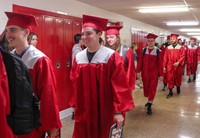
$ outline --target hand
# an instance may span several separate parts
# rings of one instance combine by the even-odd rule
[[[166,68],[163,68],[163,72],[166,73]]]
[[[117,124],[117,129],[119,129],[123,124],[124,118],[122,114],[115,114],[114,116],[114,120]]]
[[[47,131],[49,138],[55,138],[59,129],[60,128],[54,128],[54,129]]]
[[[180,62],[177,62],[173,64],[175,67],[178,67],[179,63]]]

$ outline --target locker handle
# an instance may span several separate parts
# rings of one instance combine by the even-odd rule
[[[60,61],[57,61],[56,64],[56,68],[59,69],[61,65]]]
[[[67,60],[66,63],[66,67],[69,68],[70,68],[70,64],[71,65],[69,60]]]

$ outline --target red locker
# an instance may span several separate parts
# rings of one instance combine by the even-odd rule
[[[39,39],[43,39],[43,38],[45,39],[42,44],[43,47],[41,49],[51,60],[52,58],[53,65],[54,63],[54,56],[53,52],[54,48],[53,38],[54,30],[54,17],[46,16],[44,16],[43,19],[43,26],[42,30],[44,30],[43,33],[43,34],[42,38]]]
[[[73,38],[74,34],[82,32],[81,31],[81,22],[82,22],[81,18],[74,17],[55,13],[50,12],[36,9],[26,7],[15,5],[13,5],[13,11],[16,12],[32,14],[32,15],[36,16],[38,23],[38,27],[33,28],[33,31],[37,33],[38,35],[38,39],[39,41],[37,47],[39,49],[43,52],[52,60],[55,72],[57,83],[58,92],[57,94],[59,105],[60,111],[69,107],[69,103],[70,96],[72,92],[72,84],[70,80],[71,60],[73,42]]]
[[[66,108],[67,98],[67,94],[64,92],[61,91],[66,90],[67,90],[67,82],[65,85],[66,79],[65,63],[66,57],[65,53],[64,38],[65,33],[64,35],[65,30],[63,29],[64,27],[64,20],[60,18],[55,18],[54,23],[55,21],[55,26],[53,36],[53,44],[54,48],[52,49],[54,54],[54,64],[56,68],[55,72],[56,74],[57,84],[57,88],[59,92],[58,99],[59,99],[58,103],[59,101],[60,108],[61,110]],[[60,100],[61,99],[63,100]]]
[[[139,49],[141,49],[146,46],[146,42],[145,37],[147,33],[148,32],[140,31],[133,31],[131,35],[132,41],[132,43],[136,43],[137,44]]]

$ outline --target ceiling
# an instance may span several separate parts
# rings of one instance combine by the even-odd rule
[[[192,37],[188,35],[184,32],[185,33],[178,31],[182,28],[199,28],[200,30],[200,24],[196,26],[168,26],[167,27],[166,22],[171,21],[197,21],[200,23],[200,4],[200,0],[78,0],[78,1],[97,7],[117,13],[136,20],[150,24],[157,27],[162,28],[171,32],[179,34],[188,37]],[[141,7],[158,6],[170,6],[173,5],[188,5],[189,7],[189,12],[163,13],[145,13],[141,13],[137,10]]]

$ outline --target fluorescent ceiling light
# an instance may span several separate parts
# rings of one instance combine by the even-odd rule
[[[180,29],[180,32],[200,32],[200,28],[196,28],[190,29],[191,28],[187,28],[183,29]]]
[[[191,36],[194,37],[199,40],[200,40],[200,36]]]
[[[200,35],[200,33],[187,33],[187,35]]]
[[[167,22],[167,25],[170,26],[190,26],[193,25],[191,26],[198,25],[198,22],[194,21],[185,22],[179,21],[177,22]]]
[[[65,15],[69,15],[65,12],[59,11],[56,11],[56,13]]]
[[[130,28],[134,31],[142,31],[142,29],[134,28]]]
[[[186,6],[159,6],[157,7],[144,7],[139,9],[139,12],[144,13],[157,13],[172,12],[182,12],[189,11],[189,8]]]

